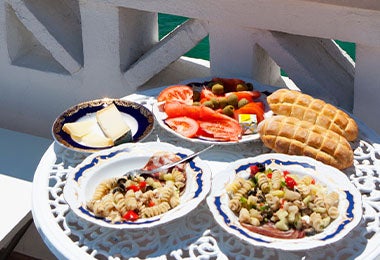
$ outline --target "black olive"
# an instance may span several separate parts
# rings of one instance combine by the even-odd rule
[[[265,172],[265,165],[261,163],[256,163],[256,165],[258,168],[259,172]]]
[[[120,188],[121,187],[115,187],[112,191],[113,194],[117,192],[117,191],[123,193],[124,193],[125,190]]]
[[[119,178],[117,181],[118,186],[120,184],[124,184],[127,180],[124,178]]]
[[[118,188],[122,189],[121,190],[125,191],[125,185],[123,183],[119,183],[118,186]]]
[[[304,229],[305,235],[308,236],[312,236],[316,234],[316,232],[314,228],[306,228],[308,229]]]

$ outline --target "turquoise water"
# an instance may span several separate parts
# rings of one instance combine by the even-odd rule
[[[164,14],[158,14],[159,22],[159,27],[160,39],[180,24],[184,22],[187,18],[183,17]],[[195,47],[192,50],[185,54],[185,56],[204,59],[209,60],[209,39],[210,38],[206,37]],[[338,41],[336,41],[338,45],[349,54],[354,61],[355,59],[355,44],[353,43]]]

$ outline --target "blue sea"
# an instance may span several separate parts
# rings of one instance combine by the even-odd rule
[[[188,18],[178,16],[163,14],[158,14],[159,22],[159,28],[160,38],[164,37],[168,33],[186,20]],[[199,44],[186,54],[184,55],[189,57],[198,58],[209,60],[209,37],[204,38]],[[344,42],[336,40],[337,44],[349,54],[354,61],[355,59],[355,43]]]

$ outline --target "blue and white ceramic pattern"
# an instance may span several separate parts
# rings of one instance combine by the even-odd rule
[[[317,161],[311,158],[302,156],[291,156],[283,154],[269,153],[249,158],[241,159],[230,164],[228,168],[215,175],[218,177],[213,179],[211,195],[207,198],[207,202],[217,223],[228,232],[243,240],[255,246],[259,246],[294,251],[323,246],[340,240],[360,223],[362,216],[362,202],[360,193],[349,180],[345,174],[337,169]],[[334,191],[339,192],[339,205],[338,209],[340,213],[338,218],[331,222],[329,226],[322,232],[315,235],[296,239],[285,239],[269,237],[252,232],[242,226],[239,222],[238,218],[229,207],[229,199],[225,188],[227,184],[232,182],[237,175],[242,176],[249,176],[249,166],[255,163],[262,163],[266,165],[273,163],[277,165],[280,170],[287,170],[296,175],[311,175],[317,182],[325,186],[329,192]]]
[[[102,218],[97,217],[86,208],[86,204],[92,197],[96,186],[101,182],[108,178],[121,176],[130,170],[143,167],[155,152],[164,151],[173,152],[183,157],[194,152],[193,151],[166,143],[156,142],[149,142],[145,143],[132,143],[120,145],[116,147],[94,153],[88,157],[68,174],[67,181],[64,190],[64,197],[66,201],[75,214],[86,220],[101,226],[119,229],[127,229],[146,228],[164,224],[176,219],[182,217],[196,208],[201,201],[203,201],[210,190],[211,182],[211,172],[206,163],[202,161],[199,157],[193,159],[186,168],[186,188],[180,198],[180,205],[161,215],[150,218],[143,218],[136,221],[128,221],[116,223],[112,223]]]
[[[152,132],[154,125],[154,117],[151,111],[142,105],[131,101],[117,99],[103,98],[105,99],[100,99],[84,102],[71,107],[62,113],[55,121],[52,128],[52,134],[56,142],[71,150],[79,152],[90,153],[105,149],[111,147],[91,147],[87,146],[82,143],[79,143],[72,139],[69,134],[68,134],[62,130],[63,125],[66,123],[76,122],[82,120],[92,119],[96,116],[96,112],[113,103],[121,113],[123,118],[130,128],[132,132],[132,138],[134,143],[142,141]]]

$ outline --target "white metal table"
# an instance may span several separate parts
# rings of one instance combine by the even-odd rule
[[[143,258],[166,259],[257,259],[374,259],[380,255],[380,137],[362,123],[358,122],[360,130],[359,139],[353,144],[355,160],[354,166],[345,171],[354,185],[361,191],[363,198],[363,218],[360,224],[342,240],[329,246],[297,252],[289,252],[272,249],[254,247],[224,231],[214,220],[205,201],[199,207],[188,215],[166,225],[152,228],[142,231],[126,231],[103,228],[80,219],[72,212],[64,200],[62,191],[65,184],[66,174],[85,157],[81,154],[70,151],[54,143],[48,148],[41,160],[34,176],[32,198],[32,212],[37,229],[50,250],[60,259],[84,259],[88,258],[105,259],[139,259]],[[205,154],[201,155],[202,159],[208,162],[212,171],[213,177],[217,176],[218,170],[223,168],[229,162],[242,158],[271,152],[258,141],[233,145],[215,147]],[[165,131],[156,125],[152,133],[145,141],[156,141],[167,142],[195,150],[201,149],[204,145],[183,141]],[[125,98],[145,105],[150,108],[159,89],[147,91],[142,94],[134,94]]]

